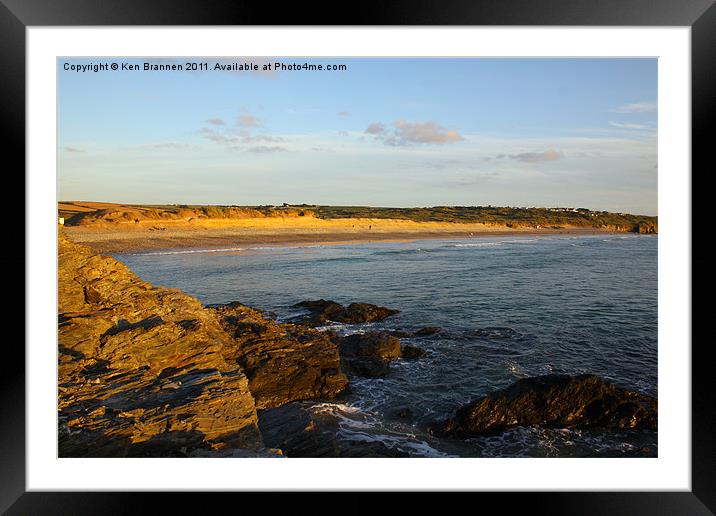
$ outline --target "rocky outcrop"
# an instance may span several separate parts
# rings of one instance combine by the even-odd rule
[[[334,397],[347,389],[347,378],[341,371],[337,347],[326,334],[299,325],[279,324],[264,317],[260,312],[237,303],[206,309],[198,300],[175,289],[153,286],[134,275],[126,266],[111,258],[93,254],[87,247],[75,244],[61,234],[58,239],[59,433],[59,454],[63,457],[90,456],[261,456],[276,454],[265,450],[257,423],[257,408],[272,407],[295,400]]]
[[[326,325],[329,321],[350,324],[356,324],[381,321],[390,316],[400,312],[397,310],[366,303],[352,303],[346,307],[336,302],[321,299],[313,301],[303,301],[293,306],[306,309],[310,311],[309,316],[299,317],[297,321],[314,326]]]
[[[238,447],[257,450],[262,447],[254,401],[249,389],[249,382],[239,365],[224,359],[224,348],[233,344],[214,316],[195,299],[177,290],[153,286],[141,280],[125,266],[112,258],[94,255],[87,247],[77,245],[60,235],[58,242],[59,361],[58,367],[59,456],[182,456],[198,449],[215,450]]]
[[[491,393],[459,409],[453,417],[436,425],[432,430],[435,435],[458,437],[468,437],[499,432],[512,427],[534,425],[543,427],[566,428],[649,429],[657,429],[657,402],[655,398],[615,386],[594,375],[569,376],[565,375],[547,375],[520,380],[508,387]]]
[[[343,369],[356,375],[370,377],[383,376],[389,372],[389,363],[401,356],[400,340],[389,333],[383,331],[379,332],[375,331],[344,336],[333,335],[333,339],[338,344]]]
[[[332,399],[348,388],[348,380],[341,370],[338,349],[327,334],[304,326],[292,324],[280,324],[264,317],[261,312],[238,303],[231,304],[210,307],[206,309],[216,315],[225,331],[231,335],[234,342],[224,349],[227,359],[240,365],[249,382],[249,388],[255,399],[256,407],[262,409],[278,406],[291,401],[315,398]]]

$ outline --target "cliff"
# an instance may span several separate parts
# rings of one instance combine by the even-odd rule
[[[124,265],[109,257],[95,255],[86,247],[75,244],[61,234],[58,240],[58,403],[59,456],[174,456],[228,454],[227,450],[245,450],[249,455],[266,453],[258,426],[257,409],[302,399],[335,397],[347,388],[347,380],[341,370],[337,347],[317,331],[292,325],[280,325],[239,304],[207,309],[196,299],[175,289],[157,287],[141,280]]]

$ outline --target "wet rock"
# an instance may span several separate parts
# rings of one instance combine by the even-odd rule
[[[401,356],[400,340],[387,332],[369,332],[361,334],[354,334],[343,337],[334,335],[333,339],[338,344],[343,370],[359,376],[370,377],[385,376],[389,371],[389,362]]]
[[[413,333],[408,331],[402,330],[390,330],[386,332],[397,338],[409,338],[413,336]]]
[[[354,358],[346,358],[342,360],[342,368],[348,373],[358,376],[370,378],[384,376],[390,372],[390,366],[388,361],[379,358],[371,357],[356,357]]]
[[[352,303],[346,307],[333,301],[320,299],[321,300],[303,301],[293,307],[309,309],[310,315],[298,318],[298,321],[307,324],[314,326],[324,325],[331,321],[348,324],[355,324],[381,321],[390,316],[400,312],[397,310],[366,303]]]
[[[334,457],[407,457],[408,454],[391,448],[376,440],[359,440],[344,436],[339,437],[340,425],[335,415],[312,412],[309,406],[299,402],[295,402],[259,412],[259,426],[267,446],[281,450],[285,456],[297,458]]]
[[[267,446],[280,449],[286,457],[339,457],[339,446],[336,439],[337,425],[331,428],[317,419],[307,410],[297,403],[291,403],[280,407],[266,410],[259,412],[259,425],[262,435]]]
[[[262,449],[254,400],[249,389],[249,381],[239,365],[225,358],[224,351],[234,343],[214,315],[207,311],[198,300],[177,290],[154,286],[140,279],[121,263],[111,258],[93,254],[87,247],[74,244],[61,233],[58,239],[58,385],[59,453],[60,457],[184,456],[200,449],[208,451],[231,448]]]
[[[337,337],[340,353],[342,357],[365,357],[378,358],[389,361],[401,357],[400,340],[387,332],[377,331],[355,334],[342,337]]]
[[[426,355],[427,352],[423,349],[417,346],[412,345],[408,344],[403,345],[401,350],[401,354],[403,358],[412,359],[420,358]]]
[[[413,337],[422,337],[435,335],[441,331],[441,327],[427,326],[420,329],[413,333]]]
[[[331,400],[346,390],[348,386],[347,376],[342,372],[338,349],[328,334],[297,324],[281,324],[266,318],[259,311],[236,302],[226,305],[207,307],[207,311],[216,315],[225,331],[231,335],[234,343],[224,348],[225,357],[238,363],[249,380],[249,388],[255,399],[257,409],[272,408],[291,401],[318,398]]]
[[[431,336],[436,334],[440,332],[442,328],[436,327],[428,326],[419,329],[413,332],[405,330],[390,330],[389,333],[393,336],[400,338],[419,338]]]
[[[520,380],[508,387],[488,394],[459,409],[454,416],[434,426],[431,430],[438,436],[467,437],[500,432],[511,427],[534,425],[542,427],[565,428],[650,429],[657,429],[657,402],[655,398],[615,386],[594,375],[548,375]]]

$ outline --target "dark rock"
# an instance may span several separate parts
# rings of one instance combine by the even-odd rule
[[[386,332],[397,338],[409,338],[413,336],[413,334],[414,333],[403,330],[390,330]]]
[[[519,380],[507,388],[490,393],[459,409],[453,417],[436,425],[432,430],[436,435],[466,437],[499,432],[512,427],[534,425],[543,427],[570,428],[647,429],[657,429],[657,402],[655,398],[615,386],[594,375],[569,376],[565,375],[547,375]]]
[[[400,311],[366,303],[351,303],[346,309],[344,319],[337,322],[349,323],[353,324],[371,322],[379,322],[390,316],[397,314]]]
[[[389,361],[401,357],[400,340],[386,332],[376,331],[359,334],[354,334],[339,338],[338,346],[342,357],[365,357],[378,358]]]
[[[336,416],[313,413],[303,404],[295,402],[275,408],[259,412],[259,426],[266,446],[279,449],[288,457],[301,458],[330,457],[407,457],[407,453],[392,449],[377,441],[352,440],[348,438],[337,438],[340,427]]]
[[[387,332],[368,332],[361,334],[355,334],[342,337],[334,334],[333,339],[338,345],[343,369],[355,375],[370,377],[383,376],[389,372],[389,362],[401,356],[400,340]]]
[[[337,427],[328,428],[326,424],[319,421],[307,410],[298,403],[290,403],[283,406],[259,412],[259,428],[261,432],[266,446],[279,449],[288,457],[339,457],[339,448],[336,438]]]
[[[300,322],[314,326],[324,325],[330,321],[348,324],[355,324],[381,321],[390,316],[400,311],[365,303],[352,303],[346,307],[333,301],[320,299],[313,301],[303,301],[293,306],[295,307],[308,309],[311,313],[307,316],[297,318]]]
[[[435,335],[441,331],[440,327],[427,326],[420,329],[413,333],[413,337],[422,337]]]
[[[380,358],[368,357],[360,357],[358,358],[346,358],[342,360],[342,366],[345,371],[354,375],[364,377],[378,377],[387,375],[390,371],[389,362]]]
[[[412,359],[420,358],[426,355],[426,351],[418,346],[414,346],[409,344],[402,345],[401,353],[403,358]]]
[[[292,324],[281,324],[265,318],[261,312],[239,303],[232,303],[227,305],[213,306],[206,309],[218,316],[223,328],[233,337],[234,343],[225,349],[226,356],[240,364],[249,381],[249,388],[255,399],[257,409],[275,407],[291,401],[316,398],[331,399],[345,391],[348,385],[348,380],[341,370],[340,359],[337,346],[331,340],[328,334],[304,326]]]

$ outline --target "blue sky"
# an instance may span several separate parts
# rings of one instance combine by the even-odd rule
[[[283,63],[346,64],[346,70],[233,71],[213,70],[215,63],[275,63],[275,58],[129,59],[58,59],[58,175],[59,199],[138,203],[242,204],[315,203],[341,205],[404,206],[462,205],[569,206],[657,215],[657,61],[653,59],[281,59]],[[184,64],[188,61],[207,63],[208,71],[65,71],[65,64],[126,63]]]

